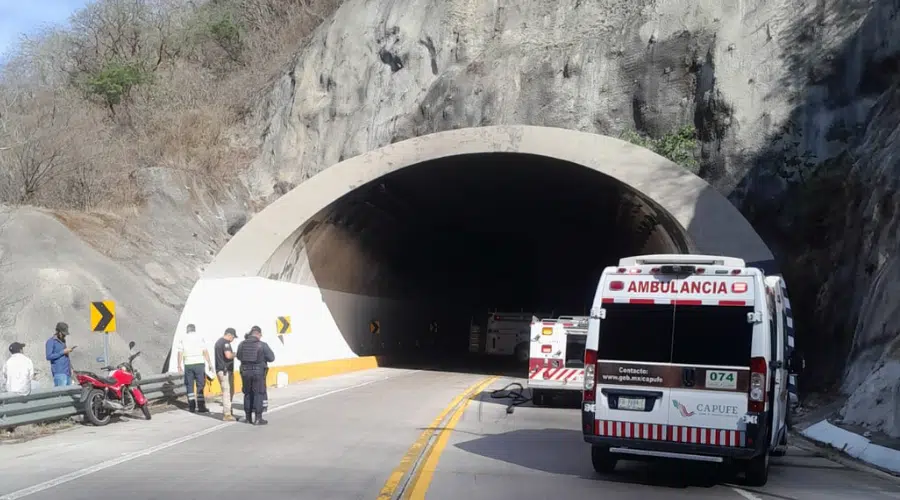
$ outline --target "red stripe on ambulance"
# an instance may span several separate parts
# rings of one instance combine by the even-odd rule
[[[601,420],[595,420],[595,435],[607,437],[661,441],[731,447],[744,447],[746,442],[746,431],[677,426],[662,424],[654,424]]]
[[[534,370],[529,373],[529,379],[561,381],[567,381],[575,379],[579,376],[583,377],[584,373],[584,369],[580,368],[540,368]]]

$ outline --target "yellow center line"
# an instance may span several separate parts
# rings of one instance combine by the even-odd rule
[[[438,433],[437,439],[431,448],[427,450],[424,462],[416,472],[402,498],[406,500],[424,500],[428,489],[434,476],[440,457],[447,445],[452,431],[474,399],[473,398],[500,377],[494,376],[480,384],[453,413],[448,422]]]
[[[454,398],[451,402],[421,434],[402,458],[397,468],[392,472],[378,496],[378,500],[390,500],[399,488],[404,477],[410,470],[434,433],[446,417],[463,399],[469,397],[497,377],[493,377],[486,380],[481,380],[473,384]]]

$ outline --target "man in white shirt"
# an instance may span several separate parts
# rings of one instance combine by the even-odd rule
[[[3,374],[5,381],[5,392],[27,395],[31,392],[32,381],[34,378],[34,366],[32,361],[23,352],[25,344],[18,342],[13,342],[9,347],[11,357],[7,360],[2,369]]]
[[[187,393],[189,409],[190,412],[209,413],[205,400],[204,390],[206,382],[206,366],[212,366],[205,341],[201,335],[196,332],[195,324],[188,324],[184,335],[178,345],[178,372],[183,373]],[[196,383],[196,393],[194,388]]]

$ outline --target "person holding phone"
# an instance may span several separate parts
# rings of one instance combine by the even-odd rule
[[[46,354],[46,358],[50,363],[51,373],[54,382],[54,386],[67,386],[71,384],[71,365],[69,354],[78,346],[67,347],[66,342],[66,338],[69,333],[67,322],[58,322],[53,336],[47,340],[45,347]]]

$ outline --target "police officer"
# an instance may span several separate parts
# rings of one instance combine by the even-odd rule
[[[267,364],[275,360],[275,354],[268,345],[261,340],[262,333],[259,326],[253,326],[245,339],[239,346],[235,357],[241,362],[240,371],[244,396],[244,407],[247,423],[258,425],[264,425],[268,422],[262,418],[262,414],[268,403],[267,399],[266,376],[268,369]]]

